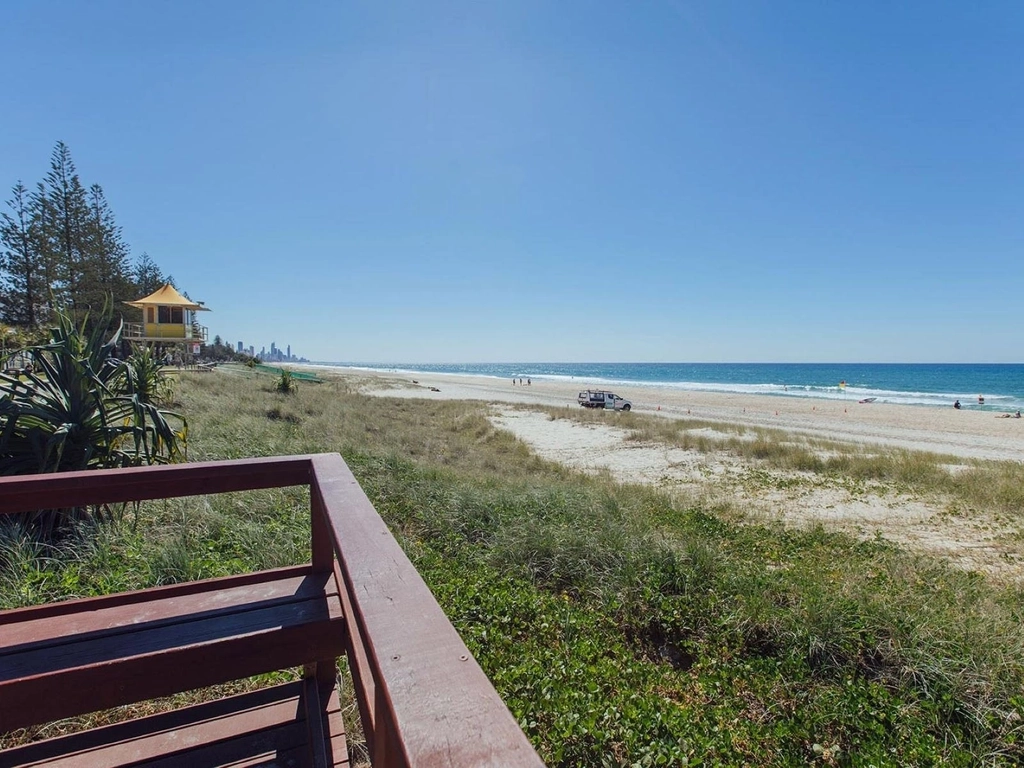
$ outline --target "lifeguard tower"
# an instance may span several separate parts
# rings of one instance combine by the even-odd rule
[[[143,323],[124,323],[123,335],[125,339],[151,346],[163,353],[171,346],[180,354],[183,362],[189,363],[199,351],[199,346],[207,341],[208,329],[196,322],[196,312],[211,311],[200,302],[194,302],[180,294],[169,282],[148,296],[125,304],[143,310]]]

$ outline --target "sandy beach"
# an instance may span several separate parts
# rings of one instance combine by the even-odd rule
[[[532,404],[566,409],[566,416],[581,411],[575,397],[589,382],[532,380],[528,386],[486,377],[314,367],[322,376],[339,377],[365,394],[386,397],[475,400],[489,403],[491,424],[514,434],[540,456],[590,474],[604,475],[617,482],[650,484],[677,497],[682,505],[695,504],[739,521],[800,526],[819,524],[866,539],[880,536],[918,552],[939,556],[959,567],[979,571],[1005,581],[1024,582],[1024,527],[1016,520],[986,509],[965,509],[961,503],[938,492],[902,490],[882,483],[822,476],[811,473],[770,469],[726,450],[685,450],[664,444],[637,442],[615,412],[597,411],[594,420],[552,419],[545,411],[528,409]],[[789,434],[794,442],[806,437],[846,443],[868,449],[877,446],[926,451],[949,457],[943,463],[955,473],[971,460],[1024,461],[1024,419],[1002,418],[990,412],[773,396],[691,392],[653,386],[616,388],[615,392],[632,401],[635,413],[665,418],[691,418],[713,423],[690,430],[704,438],[725,440],[737,434],[731,425],[773,428]]]
[[[616,393],[632,401],[636,412],[668,417],[688,417],[717,422],[773,428],[826,439],[908,448],[967,458],[1024,461],[1024,419],[1003,418],[990,412],[885,404],[760,395],[742,395],[689,391],[653,386],[615,388]],[[388,382],[386,386],[366,389],[378,395],[440,399],[471,399],[499,403],[537,404],[578,408],[577,393],[591,385],[582,379],[579,383],[533,380],[530,385],[513,385],[511,380],[456,375],[392,373],[339,368],[317,368],[333,375]]]

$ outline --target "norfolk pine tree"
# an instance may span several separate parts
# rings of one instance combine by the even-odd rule
[[[3,213],[0,217],[0,272],[3,282],[0,291],[0,316],[6,324],[34,327],[42,320],[39,313],[39,304],[46,291],[43,278],[38,247],[38,219],[33,210],[36,201],[28,196],[28,189],[19,180],[12,189],[12,199],[6,202],[12,213]]]
[[[59,303],[68,308],[75,322],[79,322],[87,310],[82,289],[87,261],[87,246],[86,241],[89,216],[89,208],[85,190],[80,181],[68,147],[62,142],[58,142],[51,156],[51,167],[45,178],[50,215],[43,233],[58,257],[56,281],[51,287]]]
[[[143,252],[139,257],[134,267],[133,275],[139,297],[146,296],[156,291],[169,281],[163,274],[159,267],[147,253]]]
[[[130,261],[129,251],[102,188],[95,183],[86,190],[80,180],[68,147],[59,141],[51,154],[50,170],[31,192],[19,181],[15,186],[5,212],[0,217],[0,319],[13,325],[32,327],[53,322],[55,307],[64,307],[78,323],[88,315],[90,326],[103,316],[101,309],[112,300],[115,306],[153,292],[174,278],[165,276],[150,256],[144,253],[133,267]]]

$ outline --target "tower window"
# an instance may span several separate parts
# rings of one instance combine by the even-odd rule
[[[164,324],[183,324],[183,307],[176,307],[158,306],[159,323]]]

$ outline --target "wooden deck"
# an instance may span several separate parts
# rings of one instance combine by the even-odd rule
[[[30,765],[92,766],[345,766],[349,760],[338,696],[337,659],[347,655],[361,722],[373,766],[538,766],[542,763],[342,460],[337,454],[303,456],[0,479],[0,513],[298,485],[310,486],[312,558],[306,565],[0,612],[0,732],[290,668],[304,669],[302,680],[1,751],[0,767]]]

